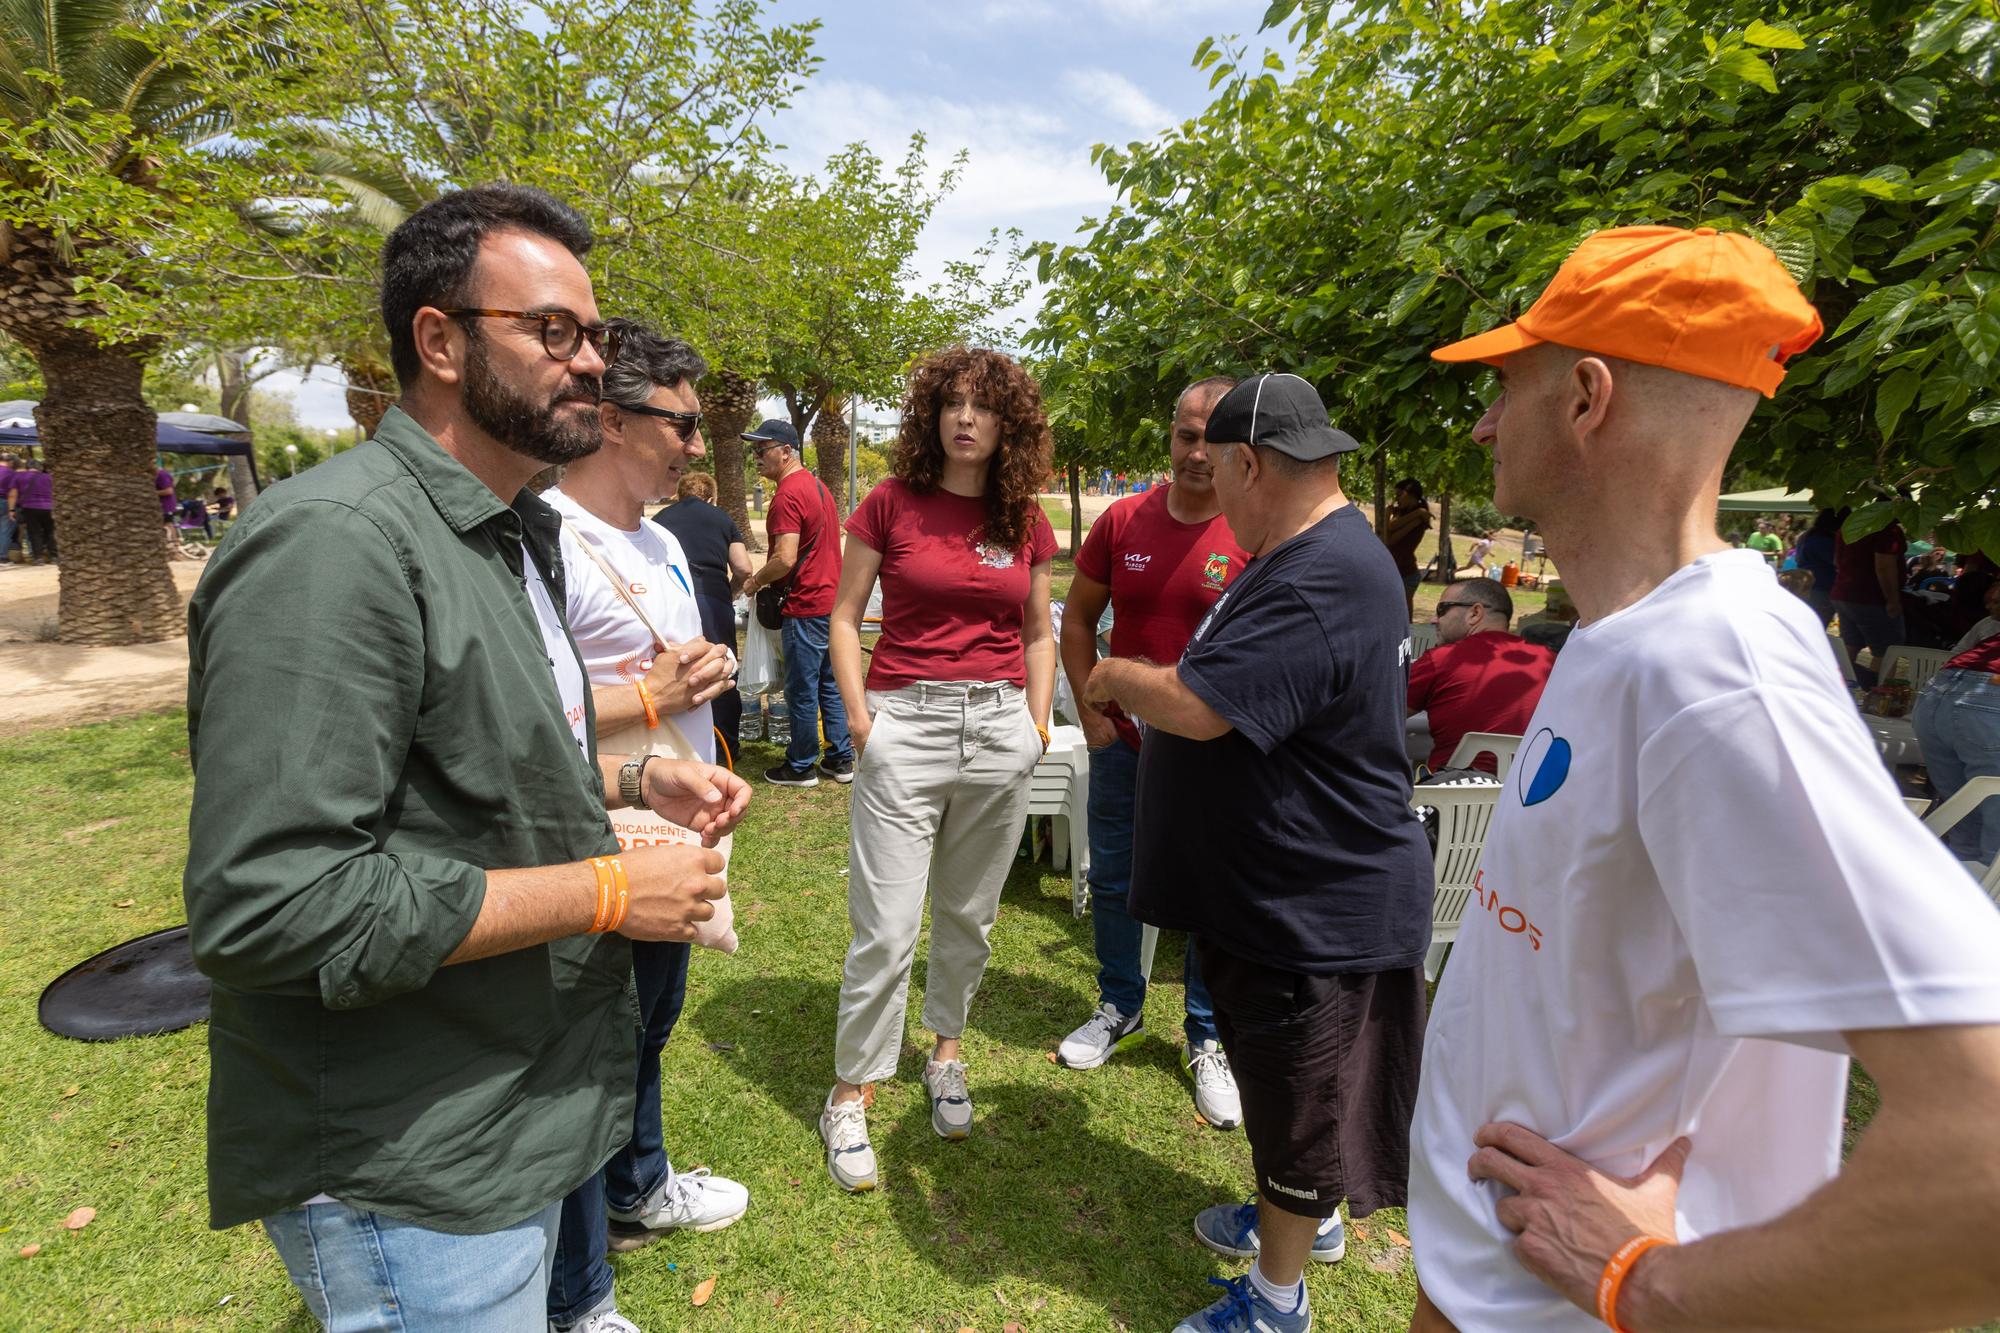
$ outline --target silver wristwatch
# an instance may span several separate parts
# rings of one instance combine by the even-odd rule
[[[626,805],[637,808],[643,808],[642,789],[642,776],[646,763],[657,756],[648,754],[626,761],[619,769],[619,793]]]

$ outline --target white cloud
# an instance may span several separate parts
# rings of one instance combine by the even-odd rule
[[[1258,7],[1247,7],[1238,0],[1095,0],[1095,7],[1114,19],[1132,25],[1152,25],[1191,17],[1218,14],[1233,10],[1239,13],[1247,12],[1253,21],[1261,16]]]
[[[1172,112],[1149,96],[1129,79],[1113,71],[1101,68],[1067,69],[1062,78],[1062,86],[1071,97],[1085,106],[1135,130],[1150,134],[1176,122]]]

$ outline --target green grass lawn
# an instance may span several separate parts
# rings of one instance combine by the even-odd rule
[[[1090,1074],[1055,1067],[1050,1052],[1095,1001],[1089,925],[1070,916],[1067,874],[1017,861],[993,935],[995,951],[966,1042],[979,1118],[971,1141],[947,1145],[932,1134],[918,1076],[923,1038],[912,1007],[902,1078],[880,1086],[872,1120],[884,1181],[876,1194],[847,1197],[827,1180],[812,1122],[831,1079],[832,1017],[845,942],[846,789],[829,784],[805,792],[759,786],[752,818],[738,838],[733,886],[743,947],[734,957],[697,953],[685,1015],[664,1057],[669,1149],[681,1167],[707,1165],[750,1186],[750,1215],[723,1233],[674,1237],[617,1261],[622,1309],[644,1329],[865,1330],[1158,1330],[1211,1299],[1204,1278],[1242,1272],[1198,1246],[1189,1232],[1195,1210],[1248,1193],[1245,1140],[1198,1124],[1178,1061],[1180,937],[1164,941],[1142,1046]],[[203,1119],[206,1029],[100,1045],[62,1040],[40,1029],[33,1014],[40,987],[72,963],[129,937],[179,922],[188,784],[183,716],[175,712],[0,742],[0,883],[0,1131],[7,1189],[0,1197],[0,1330],[314,1329],[258,1230],[212,1233],[205,1227]],[[1400,1213],[1384,1212],[1351,1229],[1346,1262],[1308,1274],[1321,1326],[1346,1330],[1402,1330],[1415,1286]],[[1858,1074],[1849,1125],[1856,1133],[1874,1110],[1873,1086]],[[62,1219],[82,1205],[98,1214],[81,1232],[65,1233]],[[752,745],[749,772],[776,761],[775,749]],[[691,1294],[716,1277],[713,1300],[696,1311]]]
[[[966,1040],[979,1119],[972,1140],[948,1145],[933,1134],[918,1079],[921,1037],[913,1004],[902,1078],[880,1086],[872,1119],[884,1182],[876,1194],[847,1197],[827,1180],[812,1121],[831,1081],[832,1018],[845,943],[846,789],[829,784],[805,792],[761,786],[733,863],[741,953],[696,956],[685,1014],[665,1056],[668,1145],[679,1166],[707,1165],[750,1186],[753,1208],[740,1224],[714,1235],[674,1237],[617,1261],[622,1309],[643,1328],[854,1330],[1160,1330],[1213,1297],[1205,1277],[1239,1273],[1193,1241],[1192,1213],[1249,1192],[1246,1142],[1198,1124],[1178,1058],[1180,937],[1163,943],[1144,1043],[1098,1071],[1075,1073],[1052,1064],[1053,1045],[1096,1001],[1089,925],[1070,916],[1067,874],[1018,861],[993,934],[995,953]],[[312,1329],[262,1234],[250,1227],[214,1234],[205,1228],[203,1120],[206,1029],[102,1045],[64,1041],[41,1030],[33,1016],[40,987],[70,964],[121,940],[180,921],[188,779],[183,718],[177,712],[0,742],[0,814],[6,825],[0,900],[0,1130],[7,1187],[0,1199],[0,1329]],[[1415,1290],[1400,1214],[1383,1213],[1363,1224],[1344,1263],[1311,1273],[1313,1302],[1334,1328],[1401,1330]],[[64,1216],[86,1204],[98,1215],[83,1231],[65,1233]],[[689,1305],[697,1283],[719,1278],[707,1307]],[[774,749],[750,747],[751,772],[776,761]]]

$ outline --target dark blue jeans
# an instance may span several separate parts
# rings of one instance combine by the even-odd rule
[[[572,1191],[563,1202],[547,1301],[548,1319],[560,1328],[578,1322],[612,1290],[613,1274],[607,1259],[607,1204],[627,1212],[665,1192],[674,1174],[663,1144],[660,1055],[684,1005],[691,946],[685,943],[633,942],[634,979],[643,1025],[637,1040],[636,1098],[632,1139],[599,1171]]]
[[[1121,739],[1090,754],[1088,813],[1092,909],[1101,1001],[1114,1004],[1123,1015],[1141,1012],[1148,985],[1140,970],[1143,925],[1129,914],[1128,902],[1133,854],[1135,792],[1139,753]],[[1212,1001],[1201,974],[1193,936],[1188,937],[1185,959],[1186,1015],[1184,1029],[1190,1042],[1218,1039]]]
[[[829,616],[786,618],[782,621],[781,640],[785,671],[785,700],[789,719],[790,739],[786,753],[787,766],[796,773],[808,773],[820,758],[823,726],[826,760],[834,767],[852,766],[854,758],[843,702],[835,683],[827,652]]]

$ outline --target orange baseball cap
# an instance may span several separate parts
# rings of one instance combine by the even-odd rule
[[[1664,226],[1633,226],[1600,231],[1585,239],[1566,260],[1533,306],[1515,322],[1438,349],[1431,356],[1445,362],[1477,361],[1495,365],[1514,352],[1546,342],[1666,368],[1773,395],[1785,375],[1784,362],[1818,340],[1823,322],[1774,253],[1748,236],[1703,227],[1692,231]]]

